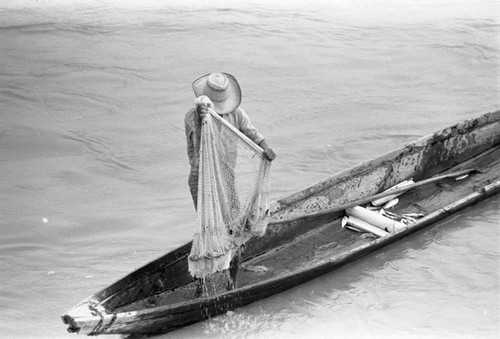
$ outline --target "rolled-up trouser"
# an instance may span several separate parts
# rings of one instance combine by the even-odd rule
[[[198,183],[199,173],[198,168],[191,168],[190,175],[189,173],[188,183],[195,209],[197,209],[197,205],[198,187]]]

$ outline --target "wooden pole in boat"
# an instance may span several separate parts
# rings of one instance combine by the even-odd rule
[[[400,194],[421,186],[436,182],[449,178],[455,178],[476,171],[476,169],[467,169],[434,177],[417,182],[400,188],[391,189],[375,195],[359,199],[331,208],[320,211],[302,215],[286,219],[271,220],[268,224],[275,224],[295,221],[307,218],[322,216],[347,209],[356,206],[365,204],[377,199],[383,198],[390,195]]]

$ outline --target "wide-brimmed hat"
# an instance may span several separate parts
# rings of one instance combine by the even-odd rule
[[[220,114],[227,114],[233,112],[240,105],[242,97],[241,89],[235,77],[227,73],[210,73],[199,78],[193,82],[192,87],[196,97],[203,95],[209,96],[214,105],[214,110]]]

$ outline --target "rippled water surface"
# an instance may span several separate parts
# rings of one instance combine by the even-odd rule
[[[0,9],[0,337],[77,337],[66,333],[59,316],[79,301],[147,262],[191,239],[196,218],[187,187],[188,170],[183,120],[194,99],[190,85],[198,76],[213,71],[226,71],[238,77],[244,93],[242,105],[278,155],[272,170],[272,198],[280,197],[451,124],[499,108],[499,5],[494,1],[361,1],[266,2],[262,1],[194,1],[109,1],[3,0]],[[500,249],[500,199],[494,198],[354,264],[276,296],[202,323],[160,337],[165,338],[202,338],[407,337],[492,338],[500,335]]]

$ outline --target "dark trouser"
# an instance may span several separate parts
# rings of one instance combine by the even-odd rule
[[[198,180],[199,174],[198,169],[196,169],[192,168],[189,175],[188,182],[189,187],[192,198],[195,208],[196,210],[197,208],[198,186]]]

